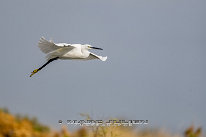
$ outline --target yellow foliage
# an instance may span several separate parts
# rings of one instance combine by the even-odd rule
[[[141,131],[135,132],[135,131],[128,127],[120,126],[111,126],[87,127],[83,127],[79,129],[72,133],[69,132],[67,127],[63,125],[61,131],[51,131],[48,127],[43,125],[38,122],[36,118],[31,119],[25,116],[23,117],[19,115],[18,116],[14,116],[9,113],[8,110],[2,109],[0,109],[0,137],[178,137],[178,135],[172,135],[168,133],[161,130],[158,130],[154,132],[150,131],[151,130]],[[201,134],[202,130],[203,129],[199,128],[195,131],[193,126],[191,126],[184,132],[184,136],[187,137],[199,137]],[[89,115],[86,115],[87,119],[91,119]]]
[[[8,113],[6,113],[2,110],[0,108],[0,137],[2,136],[3,137],[43,137],[49,133],[47,132],[40,132],[36,131],[34,127],[33,126],[32,121],[28,119],[22,119],[20,120]]]

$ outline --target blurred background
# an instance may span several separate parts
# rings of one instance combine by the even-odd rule
[[[80,113],[86,113],[95,119],[119,118],[132,119],[142,119],[150,121],[147,125],[141,125],[140,128],[164,128],[172,132],[181,132],[187,127],[192,124],[203,127],[203,131],[206,124],[204,117],[206,114],[205,104],[206,74],[205,52],[206,48],[206,20],[205,16],[206,10],[206,1],[202,0],[174,0],[170,1],[160,0],[155,1],[135,0],[107,0],[101,1],[89,0],[79,1],[66,0],[54,1],[56,0],[34,1],[21,0],[17,1],[1,1],[0,8],[0,30],[1,50],[0,59],[1,63],[0,72],[0,108],[8,108],[11,113],[15,114],[19,113],[37,117],[39,121],[55,129],[59,129],[58,120],[81,119]],[[30,78],[29,76],[31,71],[46,63],[45,56],[37,47],[39,39],[43,36],[47,39],[51,39],[56,43],[60,42],[73,43],[88,44],[105,49],[102,51],[91,51],[103,56],[108,56],[108,60],[105,63],[98,60],[86,61],[57,61],[53,62],[37,74]]]

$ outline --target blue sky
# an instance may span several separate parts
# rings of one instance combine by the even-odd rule
[[[170,1],[160,0],[155,1],[135,0],[124,1],[122,0],[111,0],[99,1],[91,0],[79,1],[64,0],[56,1],[52,0],[42,1],[31,1],[21,0],[19,1],[2,1],[0,7],[0,28],[1,50],[0,59],[1,63],[0,72],[0,107],[7,107],[11,112],[25,114],[38,117],[40,121],[55,128],[59,127],[57,121],[60,119],[64,120],[71,119],[83,119],[78,113],[89,113],[94,119],[98,119],[112,117],[122,117],[128,119],[148,119],[149,123],[146,127],[163,127],[170,130],[177,131],[181,131],[187,126],[192,124],[206,126],[206,122],[204,118],[206,114],[205,103],[206,76],[205,72],[206,68],[205,57],[206,33],[205,0],[174,0]],[[42,35],[47,39],[52,39],[56,43],[60,42],[90,44],[94,46],[103,48],[103,51],[92,51],[103,56],[108,56],[108,60],[105,63],[98,60],[86,61],[63,61],[59,60],[52,63],[31,78],[29,76],[31,71],[46,63],[45,56],[37,46],[39,40]]]

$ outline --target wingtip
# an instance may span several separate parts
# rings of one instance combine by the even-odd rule
[[[43,35],[40,39],[40,41],[42,41],[46,40],[44,36]]]
[[[107,59],[107,55],[106,57],[102,57],[102,61],[106,61]]]

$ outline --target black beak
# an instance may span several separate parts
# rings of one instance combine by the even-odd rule
[[[93,47],[89,47],[93,49],[104,50],[101,48]]]

